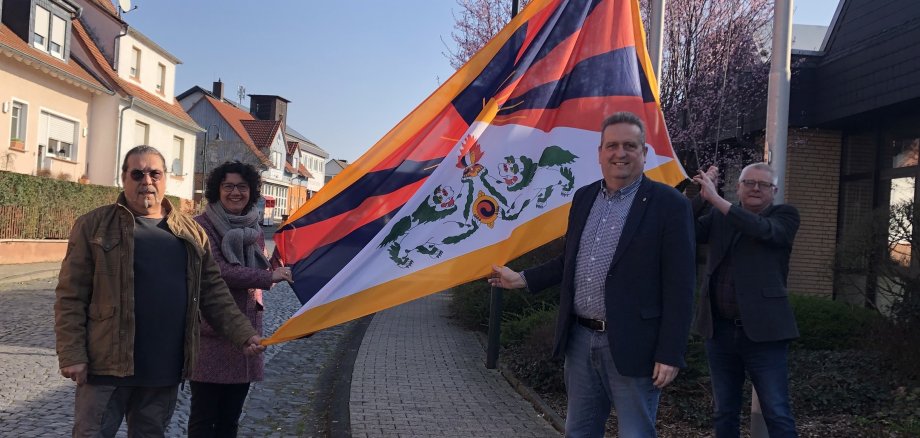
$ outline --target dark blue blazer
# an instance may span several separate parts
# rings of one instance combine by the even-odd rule
[[[709,245],[707,262],[694,330],[706,338],[711,338],[713,331],[711,290],[716,271],[727,254],[731,255],[735,292],[744,332],[752,341],[759,342],[793,339],[799,336],[794,314],[788,299],[787,281],[790,254],[800,221],[798,210],[794,206],[782,204],[770,206],[759,215],[732,204],[727,216],[714,208],[707,214],[701,216],[703,203],[697,197],[694,201],[695,214],[699,216],[696,222],[697,243]]]
[[[606,320],[608,324],[608,336],[614,362],[620,374],[635,377],[651,376],[655,362],[682,367],[693,313],[692,309],[695,280],[695,250],[693,217],[689,200],[674,188],[643,177],[633,202],[607,275],[605,286]],[[523,272],[530,290],[536,292],[556,284],[561,284],[560,302],[555,340],[554,357],[564,355],[569,332],[575,320],[574,299],[576,260],[580,239],[592,206],[601,188],[602,180],[576,190],[570,210],[563,254],[544,264]]]

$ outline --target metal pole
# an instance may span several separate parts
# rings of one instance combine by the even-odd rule
[[[778,191],[775,197],[775,203],[783,203],[786,170],[789,98],[791,73],[790,60],[792,17],[793,0],[775,0],[771,63],[768,88],[765,153],[767,162],[774,168],[778,182]]]
[[[793,0],[776,0],[774,8],[774,23],[772,43],[771,65],[768,88],[765,153],[767,162],[774,168],[779,187],[774,202],[783,204],[786,169],[789,97],[791,73],[790,58]],[[759,402],[756,390],[752,392],[751,411],[751,438],[765,438],[769,436]]]
[[[487,369],[496,369],[499,350],[501,326],[501,315],[503,296],[503,289],[492,287],[490,291],[490,311],[488,333],[488,339],[486,365]],[[511,18],[517,15],[519,6],[519,0],[512,0],[511,13]]]
[[[503,288],[492,287],[490,293],[490,310],[488,334],[488,342],[486,364],[486,369],[496,369],[500,343],[501,318],[503,295]]]
[[[200,206],[202,209],[205,205],[206,177],[207,179],[207,148],[210,136],[209,134],[211,126],[209,126],[205,132],[205,136],[203,140],[201,156],[202,156],[201,167],[201,193],[199,201],[200,202]]]
[[[650,21],[650,27],[648,37],[649,54],[651,59],[652,66],[656,80],[659,84],[659,91],[660,91],[662,55],[663,51],[662,45],[665,7],[666,0],[651,0],[650,4],[651,8]]]

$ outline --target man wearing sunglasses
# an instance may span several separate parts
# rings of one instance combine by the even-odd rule
[[[705,344],[710,370],[715,407],[714,418],[715,436],[719,438],[739,436],[742,392],[746,372],[750,377],[757,394],[770,437],[797,437],[789,400],[787,356],[788,342],[799,335],[786,288],[791,249],[800,222],[799,213],[794,206],[773,203],[777,187],[775,171],[766,163],[755,163],[743,168],[736,188],[740,205],[734,205],[719,195],[716,189],[718,170],[714,166],[692,178],[700,185],[701,196],[694,200],[697,242],[701,244],[708,243],[707,266],[704,275],[694,330],[706,338]],[[704,204],[701,200],[713,206],[708,214],[702,215]]]
[[[219,333],[237,345],[248,355],[262,352],[261,340],[247,319],[239,310],[221,277],[205,233],[192,218],[176,210],[166,198],[165,158],[151,146],[138,146],[127,152],[122,167],[123,192],[115,203],[98,208],[78,218],[72,230],[56,290],[55,315],[56,346],[62,375],[77,382],[73,436],[115,436],[123,418],[127,416],[129,436],[163,436],[175,408],[179,383],[190,375],[198,348],[199,315],[204,317]]]

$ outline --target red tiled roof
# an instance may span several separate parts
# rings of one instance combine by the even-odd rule
[[[16,51],[32,57],[44,64],[51,70],[58,70],[81,81],[85,82],[87,86],[96,87],[101,90],[109,90],[106,86],[100,82],[76,62],[72,58],[69,63],[62,60],[35,48],[23,40],[4,24],[0,23],[0,46],[5,46]],[[40,68],[36,63],[33,63],[33,67]],[[73,24],[78,21],[72,20]]]
[[[116,18],[120,18],[118,12],[114,3],[112,0],[90,0],[100,6],[107,12]]]
[[[288,155],[292,155],[299,145],[299,142],[293,141],[288,141],[287,144],[287,153]]]
[[[109,64],[99,49],[92,40],[83,26],[78,20],[73,20],[74,35],[80,38],[82,42],[88,49],[96,64],[108,78],[126,94],[137,98],[147,104],[175,117],[181,121],[193,126],[197,126],[194,120],[184,111],[179,103],[173,97],[171,104],[136,85],[120,77]]]
[[[286,162],[284,168],[285,166],[285,171],[292,174],[296,174],[297,173],[296,171],[291,164]]]
[[[270,148],[277,132],[281,125],[281,121],[267,120],[252,120],[244,120],[241,122],[243,126],[249,134],[255,144],[259,148]]]
[[[255,118],[249,113],[239,109],[234,106],[205,95],[205,98],[241,139],[255,156],[264,164],[271,165],[271,161],[256,145],[243,125],[243,121],[251,121]]]

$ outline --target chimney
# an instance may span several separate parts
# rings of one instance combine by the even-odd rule
[[[218,100],[223,100],[223,84],[221,80],[217,80],[219,81],[213,82],[212,93]]]

